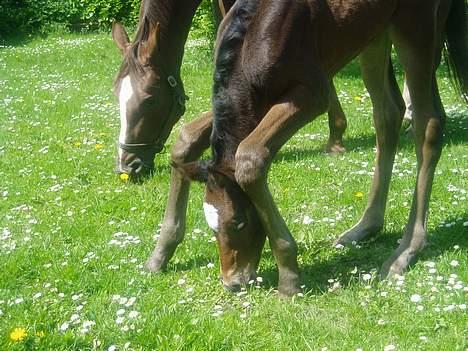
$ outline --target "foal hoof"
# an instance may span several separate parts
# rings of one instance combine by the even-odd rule
[[[289,274],[287,273],[283,273],[279,280],[278,288],[278,292],[280,296],[285,297],[291,297],[301,292],[301,290],[299,286],[299,274],[290,272]]]
[[[168,265],[161,260],[155,259],[151,257],[147,260],[147,261],[144,266],[146,270],[152,273],[160,273],[165,271]]]

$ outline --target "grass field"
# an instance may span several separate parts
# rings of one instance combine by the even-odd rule
[[[396,246],[408,214],[415,178],[415,158],[412,140],[402,136],[394,171],[384,233],[351,249],[332,249],[332,240],[358,220],[366,202],[373,166],[375,140],[370,103],[354,62],[335,81],[350,122],[345,141],[348,153],[334,158],[322,152],[328,133],[327,120],[323,116],[296,134],[279,154],[271,170],[270,185],[282,213],[299,243],[299,260],[303,276],[303,294],[287,301],[276,296],[277,268],[267,246],[258,272],[262,279],[237,295],[225,292],[219,282],[219,265],[215,241],[202,216],[203,186],[194,183],[190,197],[186,241],[180,246],[165,275],[151,275],[142,266],[151,251],[164,210],[169,180],[169,149],[182,123],[210,108],[211,59],[202,41],[189,41],[182,73],[190,99],[187,112],[170,137],[165,151],[158,156],[155,176],[141,185],[123,183],[113,172],[119,123],[117,103],[112,93],[112,82],[121,60],[108,35],[69,36],[35,40],[24,45],[0,47],[0,350],[433,350],[467,350],[466,300],[468,275],[467,265],[468,223],[468,109],[456,97],[442,69],[439,81],[448,116],[444,148],[434,185],[429,222],[429,246],[403,279],[379,282],[375,278],[376,271]]]

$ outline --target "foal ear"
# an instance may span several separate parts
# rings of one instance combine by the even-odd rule
[[[187,178],[193,181],[197,181],[202,183],[206,183],[208,179],[208,161],[196,161],[194,162],[187,163],[180,165],[172,163],[172,167],[183,173]]]
[[[123,26],[119,23],[115,21],[112,25],[112,37],[114,41],[119,49],[122,55],[124,55],[128,49],[130,44],[130,41],[128,35],[125,30]]]

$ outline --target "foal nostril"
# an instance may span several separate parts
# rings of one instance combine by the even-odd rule
[[[223,283],[225,289],[232,293],[236,293],[241,291],[241,284],[236,283],[232,284],[227,284]]]

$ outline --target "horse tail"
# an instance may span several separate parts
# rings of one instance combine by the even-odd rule
[[[452,0],[451,8],[446,22],[445,33],[446,33],[444,55],[449,67],[449,75],[459,93],[466,102],[468,102],[468,39],[467,16],[467,8],[465,0]]]

